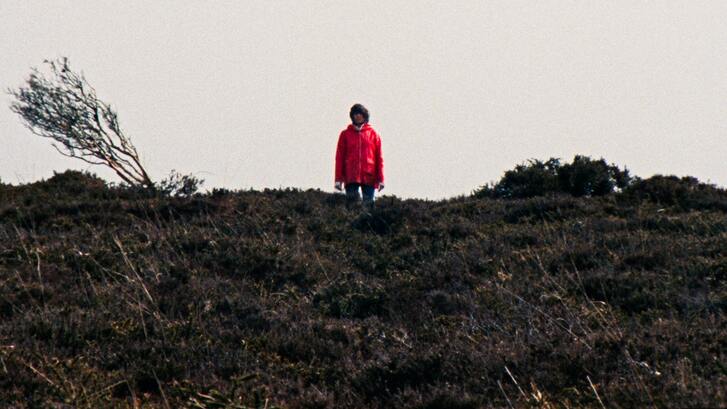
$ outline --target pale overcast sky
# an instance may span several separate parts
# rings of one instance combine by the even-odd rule
[[[727,186],[727,1],[561,0],[492,1],[336,0],[196,1],[0,0],[0,88],[21,86],[33,66],[42,66],[42,59],[69,56],[72,67],[82,70],[101,98],[117,108],[123,130],[130,135],[154,179],[163,177],[172,169],[203,177],[207,187],[247,188],[310,187],[332,191],[335,145],[339,133],[348,123],[348,108],[357,101],[369,107],[372,125],[382,136],[387,192],[402,197],[441,198],[467,193],[528,158],[560,157],[570,160],[576,152],[606,159],[645,177],[658,173],[689,175]],[[0,95],[0,179],[7,183],[28,183],[69,168],[89,169],[109,180],[117,180],[111,172],[60,156],[47,141],[31,134],[8,108],[11,96]]]

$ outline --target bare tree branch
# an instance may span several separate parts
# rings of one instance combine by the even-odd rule
[[[9,108],[22,118],[26,127],[34,134],[55,141],[52,146],[65,156],[81,159],[90,164],[108,166],[126,183],[148,187],[155,186],[142,165],[137,151],[129,139],[120,129],[117,113],[106,103],[97,98],[96,91],[86,80],[82,73],[77,73],[71,70],[66,57],[55,60],[45,60],[50,72],[49,77],[34,67],[25,85],[17,89],[11,89],[7,92],[16,98]]]

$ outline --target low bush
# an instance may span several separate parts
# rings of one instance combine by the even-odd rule
[[[677,206],[684,210],[705,210],[710,209],[727,211],[727,191],[710,184],[703,183],[693,177],[684,177],[656,175],[647,179],[638,180],[624,190],[624,199],[639,201],[646,200],[665,207]]]
[[[474,192],[474,197],[511,198],[526,198],[561,193],[569,194],[577,197],[584,196],[602,196],[627,187],[632,180],[628,170],[622,170],[615,165],[609,165],[604,159],[594,160],[586,156],[576,155],[571,163],[562,164],[559,159],[554,158],[544,161],[533,159],[523,164],[517,165],[514,169],[506,171],[503,177],[496,184],[484,186]]]

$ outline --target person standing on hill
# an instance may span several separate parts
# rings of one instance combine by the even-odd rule
[[[347,197],[352,201],[357,201],[361,199],[359,192],[359,187],[363,196],[363,203],[372,205],[374,201],[374,194],[377,188],[380,192],[384,187],[383,160],[381,146],[381,138],[369,123],[369,112],[362,104],[356,104],[351,107],[349,115],[352,122],[340,133],[337,145],[335,161],[335,189],[341,191],[345,187]]]

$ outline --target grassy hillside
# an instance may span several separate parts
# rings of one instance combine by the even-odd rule
[[[167,198],[111,187],[92,177],[68,171],[44,182],[21,186],[0,185],[0,396],[4,407],[145,407],[366,408],[594,407],[638,407],[711,407],[727,405],[727,197],[721,190],[693,197],[688,189],[675,195],[613,194],[598,198],[555,197],[511,200],[463,197],[437,202],[382,197],[369,215],[346,205],[342,196],[316,191],[215,192],[190,198]]]

